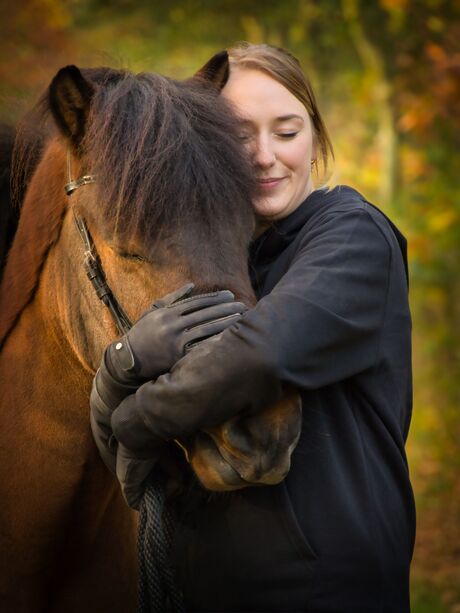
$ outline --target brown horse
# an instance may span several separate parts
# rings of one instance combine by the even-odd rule
[[[69,66],[58,73],[32,116],[32,126],[46,135],[23,202],[19,225],[4,273],[0,296],[0,382],[2,388],[0,479],[1,520],[0,607],[5,613],[66,612],[127,612],[135,610],[137,574],[135,555],[136,514],[125,505],[116,481],[100,460],[90,432],[88,401],[91,383],[105,346],[119,334],[110,315],[93,290],[82,267],[83,247],[73,219],[75,210],[85,219],[111,288],[133,322],[153,300],[191,280],[199,292],[220,288],[230,288],[240,300],[255,304],[247,272],[247,250],[254,224],[250,201],[253,191],[251,172],[238,143],[236,120],[217,93],[203,83],[175,82],[154,74],[134,74],[110,69],[81,70]],[[193,470],[206,489],[221,490],[280,481],[285,476],[300,429],[300,407],[295,395],[253,417],[242,415],[208,433],[198,433],[192,440],[183,441]],[[96,183],[84,186],[66,200],[67,152],[74,177],[95,173]],[[27,163],[27,148],[18,157],[21,173]],[[164,444],[179,449],[172,441]]]

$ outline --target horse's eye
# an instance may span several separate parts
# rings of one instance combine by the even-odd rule
[[[119,251],[118,253],[121,257],[125,259],[141,261],[141,262],[145,262],[147,260],[142,256],[140,255],[135,253],[131,253],[123,251]]]

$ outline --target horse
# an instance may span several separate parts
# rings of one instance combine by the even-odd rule
[[[19,146],[16,163],[19,173],[28,177],[18,228],[7,260],[0,290],[0,377],[2,392],[0,416],[2,442],[0,460],[1,537],[0,590],[4,613],[102,611],[123,612],[135,610],[137,577],[136,546],[137,514],[125,504],[116,480],[100,460],[89,427],[89,395],[92,381],[105,347],[119,335],[111,314],[93,290],[83,267],[84,249],[74,218],[83,219],[111,290],[132,322],[157,298],[192,280],[198,293],[226,288],[251,307],[255,302],[247,267],[248,246],[255,226],[251,200],[254,195],[254,178],[238,137],[238,119],[207,79],[218,71],[228,73],[228,57],[213,59],[192,79],[179,82],[151,73],[133,74],[125,70],[62,68],[25,122],[40,134],[40,147]],[[284,399],[253,416],[241,414],[209,432],[200,432],[186,441],[165,441],[165,448],[187,455],[183,467],[206,489],[217,493],[256,484],[277,483],[285,477],[300,430],[300,403],[297,395],[289,392]],[[82,179],[81,187],[68,199],[63,187],[77,177]]]

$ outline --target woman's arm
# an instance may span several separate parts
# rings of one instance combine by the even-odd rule
[[[219,333],[238,320],[247,307],[241,303],[235,302],[233,294],[227,290],[190,296],[195,286],[189,283],[155,302],[123,337],[110,344],[105,350],[101,364],[94,379],[90,399],[91,413],[90,417],[93,436],[103,461],[113,473],[116,468],[116,440],[112,437],[111,420],[112,412],[124,398],[135,393],[138,387],[147,380],[156,378],[167,371],[182,357],[189,346],[202,339]]]
[[[219,424],[241,411],[256,411],[281,397],[283,382],[300,388],[315,389],[347,378],[375,365],[377,361],[388,287],[391,247],[381,230],[366,209],[337,212],[325,217],[299,251],[287,272],[269,295],[265,297],[234,326],[216,337],[200,344],[174,366],[170,373],[142,385],[135,394],[128,396],[113,413],[112,424],[115,436],[130,449],[142,451],[161,441],[190,435],[198,430]]]

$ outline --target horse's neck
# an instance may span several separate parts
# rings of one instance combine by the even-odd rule
[[[67,271],[68,265],[62,251],[62,237],[50,249],[46,259],[42,266],[37,284],[31,299],[19,313],[15,323],[6,339],[1,352],[2,358],[4,354],[14,356],[13,369],[34,371],[34,364],[48,364],[48,374],[43,379],[42,387],[49,381],[52,385],[56,374],[61,371],[61,366],[65,364],[66,377],[81,377],[86,371],[90,373],[90,368],[83,362],[75,348],[70,329],[73,313],[78,307],[78,296],[75,300],[77,306],[73,306],[73,298],[78,292],[66,284],[66,279],[71,277]]]
[[[65,388],[70,381],[77,387],[67,391],[71,396],[73,403],[78,399],[78,389],[87,388],[92,376],[84,370],[76,354],[72,350],[62,333],[50,316],[43,317],[43,296],[39,290],[33,299],[22,312],[20,319],[6,341],[0,356],[1,367],[0,372],[6,372],[8,388],[17,390],[33,399],[38,389],[44,394],[51,393],[52,402],[58,401],[53,392],[61,386]],[[10,383],[14,378],[14,386]],[[67,396],[67,405],[70,397]]]
[[[9,336],[18,334],[16,328],[23,326],[25,311],[33,311],[36,347],[48,345],[53,338],[55,343],[64,348],[65,356],[79,364],[79,368],[91,372],[96,365],[89,363],[88,355],[98,355],[87,341],[84,320],[92,321],[96,313],[87,313],[98,301],[93,297],[88,301],[79,288],[89,286],[81,262],[82,248],[78,241],[64,192],[66,160],[65,151],[57,141],[49,145],[33,177],[25,198],[18,229],[6,266],[0,290],[0,343],[8,342]],[[101,309],[97,303],[95,310]]]

